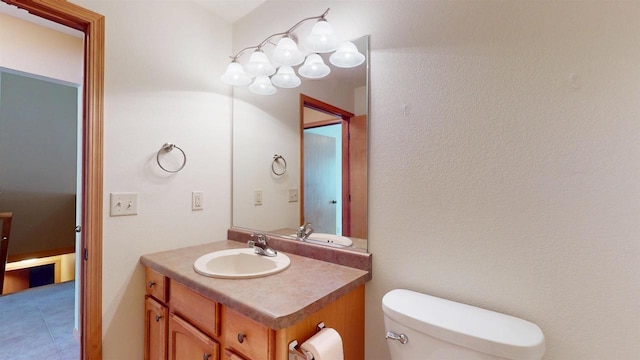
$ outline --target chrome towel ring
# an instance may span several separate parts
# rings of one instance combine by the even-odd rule
[[[287,169],[287,165],[286,161],[283,156],[276,154],[275,154],[273,158],[273,161],[271,166],[272,170],[273,173],[277,176],[281,176],[285,174]],[[280,160],[284,163],[283,167],[281,167],[280,171],[277,171],[276,168]]]
[[[158,164],[161,169],[167,172],[172,173],[176,173],[180,171],[185,167],[187,160],[186,154],[185,153],[181,148],[174,144],[170,143],[165,143],[157,153],[156,159]],[[166,153],[171,152],[174,148],[179,150],[182,154],[183,158],[183,161],[180,167],[176,170],[170,170],[166,168],[162,165],[160,161],[160,157],[161,153]]]

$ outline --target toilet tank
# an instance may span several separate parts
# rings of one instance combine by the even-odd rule
[[[382,300],[386,331],[397,334],[404,334],[409,338],[406,344],[391,339],[387,339],[393,360],[418,359],[477,359],[488,360],[499,359],[522,360],[540,360],[545,351],[544,335],[538,326],[530,322],[504,314],[404,289],[397,289],[386,293]]]

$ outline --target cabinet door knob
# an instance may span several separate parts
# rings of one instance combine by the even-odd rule
[[[243,343],[247,336],[245,334],[241,333],[240,332],[237,336],[237,339],[239,343]]]
[[[147,285],[149,288],[152,288],[156,283],[152,281],[149,281]]]
[[[160,315],[155,315],[155,321],[158,322],[164,317]]]
[[[211,355],[212,354],[203,353],[203,360],[209,360],[209,359]]]

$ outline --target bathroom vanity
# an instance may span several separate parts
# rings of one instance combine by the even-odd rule
[[[222,359],[287,360],[289,352],[289,344],[296,339],[299,345],[316,333],[318,324],[322,322],[328,327],[336,329],[342,338],[345,360],[364,360],[364,284],[371,279],[371,255],[355,253],[306,244],[297,244],[289,240],[270,239],[274,248],[285,253],[292,260],[288,269],[273,275],[250,279],[218,279],[197,274],[193,268],[194,261],[202,255],[215,251],[246,247],[248,233],[230,232],[230,237],[239,241],[228,240],[142,256],[141,261],[145,266],[145,359]]]

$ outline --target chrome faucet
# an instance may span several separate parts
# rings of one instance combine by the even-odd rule
[[[314,232],[314,230],[311,226],[311,223],[306,223],[304,224],[298,228],[296,236],[297,240],[302,241],[306,241],[310,235]]]
[[[278,252],[271,248],[268,242],[268,238],[263,234],[258,234],[252,233],[251,236],[252,238],[257,237],[258,241],[257,243],[251,239],[247,243],[249,247],[253,248],[256,254],[262,255],[270,257],[275,257]]]

